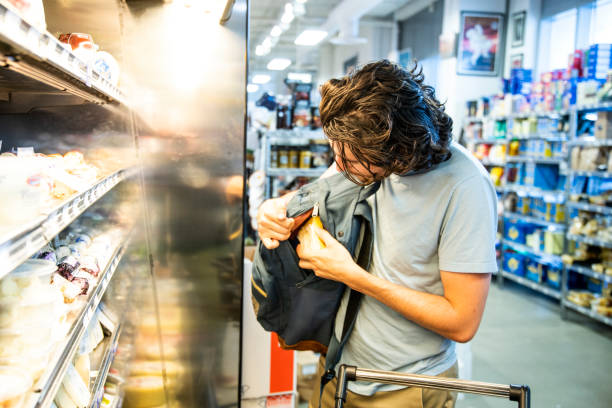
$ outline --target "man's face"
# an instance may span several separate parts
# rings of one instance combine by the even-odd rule
[[[380,178],[384,176],[384,171],[381,167],[373,166],[367,167],[363,164],[359,162],[349,148],[339,149],[336,142],[330,141],[330,145],[334,153],[337,169],[342,172],[347,172],[354,176],[356,179],[365,184],[369,184],[375,181],[375,178]],[[339,155],[344,154],[344,159],[343,161]],[[346,168],[343,166],[346,162]]]

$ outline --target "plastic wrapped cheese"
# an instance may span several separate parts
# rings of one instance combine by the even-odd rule
[[[164,404],[165,400],[164,394],[163,381],[162,377],[156,376],[141,376],[137,377],[132,377],[128,378],[125,388],[125,397],[124,408],[146,408],[159,406]]]
[[[91,396],[88,387],[88,383],[85,383],[77,371],[73,364],[69,365],[62,383],[62,386],[70,398],[75,404],[79,408],[87,406]]]
[[[303,246],[307,249],[321,249],[326,247],[324,242],[316,235],[316,230],[324,230],[323,225],[321,219],[318,215],[318,204],[316,204],[313,210],[312,217],[298,230],[297,237],[301,244]]]

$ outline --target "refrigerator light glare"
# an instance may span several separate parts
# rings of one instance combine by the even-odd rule
[[[252,93],[258,91],[259,87],[259,85],[253,84],[248,84],[247,87],[247,91],[248,93]]]
[[[291,12],[285,11],[282,16],[281,18],[281,22],[284,24],[288,25],[293,21],[294,17],[294,15],[292,11]]]
[[[328,32],[321,30],[305,30],[296,38],[295,43],[296,45],[311,46],[315,45],[322,41],[323,39],[327,37]]]
[[[270,77],[269,75],[261,74],[257,74],[253,76],[252,82],[255,84],[265,84],[269,82],[271,78]]]
[[[284,58],[274,58],[268,63],[267,68],[267,69],[272,70],[276,70],[281,71],[285,69],[290,65],[291,65],[291,60]]]

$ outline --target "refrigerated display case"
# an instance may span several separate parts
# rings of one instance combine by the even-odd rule
[[[100,0],[44,1],[44,25],[26,15],[22,2],[0,1],[0,226],[0,405],[8,407],[199,407],[238,406],[239,396],[242,247],[247,1],[195,3],[184,1],[131,0],[110,2]],[[87,46],[73,45],[75,33]]]

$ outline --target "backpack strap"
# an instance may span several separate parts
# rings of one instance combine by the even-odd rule
[[[336,376],[334,368],[340,360],[343,349],[355,324],[360,302],[364,294],[349,288],[350,292],[345,315],[340,342],[334,333],[332,333],[325,362],[324,373],[321,377],[319,404],[319,408],[321,408],[322,395],[325,385],[331,381]],[[364,234],[362,244],[357,260],[357,264],[363,268],[368,269],[370,264],[373,238],[369,222],[363,219]]]

